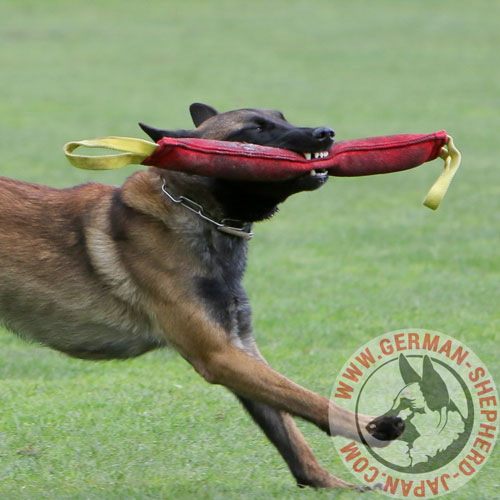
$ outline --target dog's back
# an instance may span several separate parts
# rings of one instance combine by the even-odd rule
[[[92,184],[61,190],[4,178],[0,178],[0,228],[0,258],[2,263],[0,270],[2,295],[13,292],[19,288],[24,288],[23,299],[28,301],[34,291],[38,296],[38,287],[50,294],[50,288],[64,286],[64,282],[77,274],[85,275],[85,260],[82,255],[83,247],[81,243],[85,238],[83,217],[91,217],[95,208],[112,188]],[[1,309],[8,309],[8,303]]]
[[[116,257],[108,237],[109,211],[116,188],[99,184],[88,184],[60,190],[38,185],[0,178],[0,262],[0,317],[6,326],[25,338],[40,342],[74,356],[92,359],[133,356],[159,345],[138,335],[138,331],[148,332],[149,321],[110,291],[114,284],[106,281],[105,270],[93,261],[91,253],[96,246],[107,247],[107,255],[111,261]],[[109,262],[112,267],[120,267],[120,261]]]

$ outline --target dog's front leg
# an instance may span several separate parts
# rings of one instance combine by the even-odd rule
[[[262,403],[237,395],[239,400],[255,422],[262,430],[266,436],[276,448],[287,464],[296,481],[298,486],[310,486],[316,488],[357,488],[356,486],[332,475],[320,465],[306,441],[290,415]]]
[[[168,339],[208,382],[225,386],[237,394],[249,400],[256,401],[304,419],[314,424],[327,433],[333,435],[339,435],[356,440],[360,440],[354,413],[340,407],[328,399],[298,385],[274,370],[266,364],[232,343],[224,329],[214,322],[197,306],[190,307],[185,303],[183,314],[177,310],[175,316],[168,319]],[[379,417],[374,425],[371,417],[358,415],[363,437],[370,445],[383,446],[400,435],[403,430],[400,426],[401,418],[388,416]],[[366,428],[371,424],[370,433]]]
[[[361,439],[357,427],[355,414],[337,405],[328,399],[298,385],[239,348],[229,345],[225,349],[211,353],[205,359],[192,362],[196,369],[211,383],[224,385],[236,393],[251,400],[258,401],[311,422],[330,435],[338,435],[357,440]],[[389,441],[397,438],[403,432],[402,421],[399,417],[386,416],[375,418],[358,414],[357,418],[360,425],[363,439],[371,446],[386,446]]]
[[[320,465],[290,414],[278,410],[265,404],[236,394],[239,400],[255,422],[278,451],[287,464],[296,481],[298,486],[310,486],[316,488],[359,488],[332,475]],[[243,342],[245,350],[257,359],[266,362],[257,347],[250,332],[246,332]]]

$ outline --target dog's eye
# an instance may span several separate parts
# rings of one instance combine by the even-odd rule
[[[268,129],[269,129],[271,124],[265,121],[261,120],[260,120],[256,122],[256,125],[254,129],[255,130],[258,132],[262,132]]]

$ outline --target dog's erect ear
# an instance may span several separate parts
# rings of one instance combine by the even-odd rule
[[[406,358],[403,354],[400,354],[399,359],[399,367],[401,375],[405,384],[415,383],[416,382],[420,382],[421,378],[415,370],[411,366]]]
[[[140,122],[139,121],[139,125],[141,128],[153,141],[158,142],[161,138],[165,136],[164,131],[154,128]]]
[[[434,367],[428,355],[425,355],[423,361],[423,368],[422,379],[420,387],[428,407],[433,411],[440,411],[442,408],[447,406],[450,401],[449,395],[446,384]]]
[[[197,137],[197,133],[195,131],[185,130],[181,130],[171,131],[158,129],[139,122],[139,125],[141,128],[153,141],[158,142],[162,137],[185,138],[193,137]]]
[[[210,118],[218,114],[218,111],[214,108],[208,105],[201,103],[193,103],[190,107],[190,113],[195,126],[198,127],[205,121]]]

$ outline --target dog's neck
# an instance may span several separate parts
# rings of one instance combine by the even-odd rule
[[[202,205],[205,211],[217,221],[225,217],[222,207],[211,191],[211,179],[194,177],[190,175],[164,171],[154,168],[145,171],[138,171],[128,178],[117,192],[117,197],[126,206],[149,217],[152,224],[163,223],[167,232],[172,232],[180,246],[185,245],[185,250],[196,256],[196,261],[201,264],[202,274],[212,275],[236,286],[241,281],[246,265],[248,246],[248,241],[243,238],[221,232],[216,226],[208,222],[192,211],[171,201],[161,188],[165,180],[165,187],[175,199],[184,196]]]
[[[217,220],[206,211],[203,205],[183,195],[174,196],[167,188],[167,182],[163,178],[162,191],[170,202],[183,207],[196,215],[206,222],[215,227],[215,229],[223,233],[246,240],[250,240],[254,234],[251,230],[253,223],[231,218],[225,218]]]
[[[270,190],[271,195],[267,192],[259,192],[265,183],[253,182],[249,183],[218,179],[180,173],[160,171],[161,181],[168,193],[177,200],[182,198],[191,200],[194,204],[202,207],[205,215],[218,222],[228,221],[223,225],[249,229],[249,224],[271,218],[277,211],[277,205],[281,200],[272,196],[272,189]],[[165,196],[169,196],[164,192]]]

